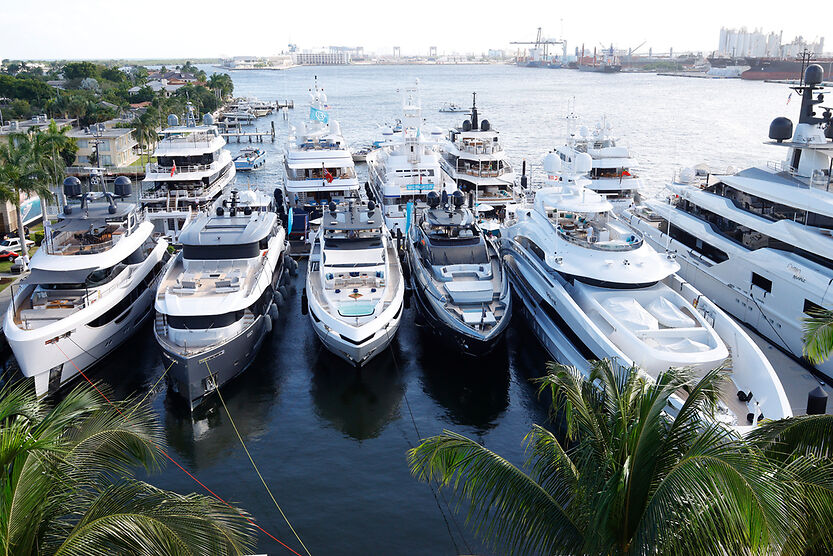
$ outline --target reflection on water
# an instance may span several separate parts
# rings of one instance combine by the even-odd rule
[[[357,370],[324,349],[313,366],[310,390],[316,413],[345,435],[360,441],[378,437],[387,424],[400,418],[400,405],[405,388],[401,375],[397,372],[390,349],[387,349],[361,368]]]
[[[485,431],[495,427],[501,414],[507,409],[509,402],[509,367],[506,344],[503,340],[489,356],[477,359],[465,356],[446,348],[436,340],[430,331],[423,329],[418,337],[424,347],[419,358],[419,365],[422,369],[421,382],[425,392],[446,409],[448,419],[455,425],[469,426]]]
[[[196,469],[213,465],[239,447],[239,441],[218,395],[210,395],[191,415],[186,403],[180,396],[168,390],[164,403],[165,412],[164,416],[166,437],[170,446]],[[256,359],[245,372],[222,387],[221,394],[240,434],[247,442],[266,433],[267,415],[280,396],[280,369],[271,364],[277,357],[269,341],[265,341]]]

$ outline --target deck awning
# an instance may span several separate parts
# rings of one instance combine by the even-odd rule
[[[97,267],[72,270],[64,270],[56,271],[33,268],[28,276],[21,281],[27,284],[83,284],[91,272],[97,270]]]

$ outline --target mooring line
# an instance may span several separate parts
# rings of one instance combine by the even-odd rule
[[[257,523],[250,517],[245,515],[237,508],[236,508],[215,493],[175,460],[160,446],[151,440],[148,441],[155,447],[170,461],[195,482],[212,495],[216,499],[221,502],[234,511],[256,528],[276,542],[297,556],[303,556],[296,551],[267,531]],[[120,415],[124,415],[120,408],[109,399],[87,376],[64,351],[57,342],[53,343],[76,369],[79,373]]]

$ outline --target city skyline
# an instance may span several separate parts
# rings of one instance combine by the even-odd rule
[[[695,10],[669,9],[667,3],[649,0],[640,4],[602,1],[594,3],[592,18],[581,5],[550,4],[542,6],[523,0],[508,9],[503,3],[445,4],[431,0],[418,4],[373,4],[359,8],[353,3],[323,1],[314,6],[294,4],[280,5],[262,3],[236,7],[214,0],[202,2],[164,3],[159,0],[148,0],[139,12],[127,5],[94,0],[66,3],[50,0],[38,3],[19,3],[4,7],[7,22],[37,22],[38,34],[33,34],[29,25],[6,25],[0,40],[0,58],[21,59],[185,58],[229,57],[236,55],[269,56],[285,51],[291,42],[302,49],[332,46],[358,46],[381,55],[390,54],[394,46],[400,46],[402,55],[426,55],[430,46],[436,46],[439,53],[479,53],[501,48],[512,54],[523,46],[509,44],[513,41],[534,41],[537,27],[542,27],[545,38],[566,38],[569,53],[585,44],[585,49],[610,45],[625,50],[643,44],[639,52],[697,51],[706,53],[717,50],[721,27],[759,29],[766,33],[781,33],[786,43],[800,34],[809,42],[825,35],[824,18],[806,18],[800,13],[765,8],[770,2],[719,3],[713,0],[701,2]],[[396,24],[400,10],[408,25]],[[222,15],[231,8],[234,13]]]

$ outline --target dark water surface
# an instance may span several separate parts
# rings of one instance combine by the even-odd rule
[[[522,440],[532,423],[544,423],[548,412],[528,379],[541,375],[547,356],[517,314],[501,347],[484,360],[462,359],[439,346],[413,322],[413,309],[407,310],[393,346],[364,369],[354,370],[322,348],[299,305],[305,267],[303,263],[278,323],[249,370],[222,391],[232,418],[287,516],[314,555],[381,554],[452,554],[484,551],[463,528],[463,517],[453,520],[441,497],[437,500],[429,486],[409,476],[405,452],[422,438],[449,429],[472,437],[516,463],[523,462]],[[762,145],[770,119],[797,107],[785,105],[788,92],[783,86],[735,81],[713,81],[642,75],[597,75],[568,71],[494,66],[372,67],[299,68],[284,72],[234,72],[235,94],[295,100],[299,107],[289,113],[293,123],[305,118],[306,91],[316,73],[329,94],[333,116],[340,120],[344,135],[355,144],[366,144],[377,136],[376,124],[399,116],[400,97],[394,91],[418,76],[422,82],[424,115],[433,125],[448,127],[462,116],[439,114],[436,110],[444,100],[468,104],[471,91],[477,91],[484,116],[502,133],[504,145],[516,165],[525,157],[537,165],[545,153],[561,141],[568,98],[576,96],[576,109],[590,127],[605,113],[634,152],[651,192],[656,193],[678,165],[707,161],[715,165],[743,167],[782,154]],[[221,405],[215,400],[195,422],[164,387],[152,392],[152,403],[163,422],[171,454],[221,497],[244,506],[264,528],[297,550],[301,550],[255,474]],[[149,325],[105,363],[97,376],[115,384],[118,395],[145,394],[164,372]],[[281,155],[288,125],[274,115],[279,141],[264,144],[269,156],[266,167],[248,176],[239,174],[238,182],[273,190],[282,174]],[[148,479],[158,486],[184,493],[201,489],[173,465]],[[261,534],[258,553],[289,554],[275,542]],[[267,128],[270,118],[262,118],[253,127]]]

